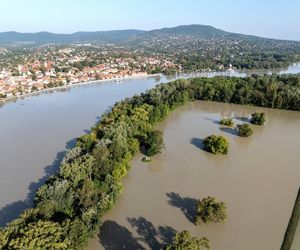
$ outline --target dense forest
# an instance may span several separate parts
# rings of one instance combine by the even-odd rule
[[[112,208],[123,189],[121,181],[130,168],[129,161],[141,148],[151,149],[149,154],[160,152],[160,148],[156,149],[151,143],[157,143],[158,132],[154,132],[156,124],[163,120],[169,113],[177,107],[190,101],[199,100],[204,100],[294,110],[300,110],[300,75],[281,75],[261,76],[254,75],[245,78],[225,77],[180,79],[169,83],[159,85],[140,95],[133,96],[115,104],[110,111],[102,115],[100,122],[93,127],[90,133],[78,138],[76,146],[68,152],[61,163],[60,171],[48,180],[36,193],[34,208],[26,210],[19,218],[13,221],[0,231],[0,249],[82,249],[86,244],[89,238],[98,230],[101,216]]]

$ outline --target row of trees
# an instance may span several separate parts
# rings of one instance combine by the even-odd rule
[[[91,129],[91,133],[78,138],[76,146],[67,153],[61,164],[59,172],[50,178],[36,193],[34,208],[27,210],[17,219],[13,221],[0,231],[0,249],[28,249],[82,249],[86,244],[89,238],[94,235],[99,225],[101,216],[112,208],[123,189],[121,182],[122,177],[126,175],[129,168],[129,161],[140,148],[144,148],[149,155],[159,152],[162,148],[160,132],[154,132],[155,125],[166,117],[171,110],[189,101],[196,100],[207,100],[257,105],[267,107],[300,110],[300,76],[254,76],[246,78],[225,77],[182,79],[165,84],[161,84],[143,94],[128,98],[115,104],[110,112],[103,114],[100,122]]]

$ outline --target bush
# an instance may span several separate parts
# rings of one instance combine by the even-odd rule
[[[195,223],[197,224],[215,222],[223,222],[225,221],[227,217],[226,212],[226,207],[224,202],[218,201],[213,197],[209,197],[202,199],[197,205],[197,214],[195,219]]]
[[[182,231],[184,232],[177,233],[173,239],[173,242],[165,247],[165,250],[185,250],[183,249],[190,250],[209,250],[210,248],[209,240],[208,239],[204,237],[200,239],[192,236],[190,234],[188,231]]]
[[[162,132],[155,130],[156,131],[151,131],[148,135],[144,145],[145,149],[145,154],[148,156],[152,156],[161,152],[164,147],[163,138]]]
[[[203,142],[206,149],[208,151],[214,154],[219,154],[219,153],[223,154],[227,154],[229,146],[229,143],[227,139],[223,136],[220,136],[212,135],[204,139],[204,142]]]
[[[219,122],[221,126],[222,125],[232,127],[234,126],[234,123],[232,118],[225,118],[223,119]]]
[[[237,125],[238,133],[239,136],[244,137],[248,137],[252,135],[253,133],[253,131],[249,124],[245,124],[247,123],[241,125]]]
[[[266,115],[262,112],[256,112],[252,114],[252,117],[250,122],[253,124],[258,125],[264,125],[265,121],[266,121],[265,116]]]

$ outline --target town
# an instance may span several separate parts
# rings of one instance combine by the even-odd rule
[[[120,81],[120,79],[134,77],[143,77],[154,73],[163,72],[169,69],[177,70],[181,67],[166,59],[156,56],[147,56],[139,54],[133,54],[129,51],[123,50],[113,50],[86,45],[67,46],[67,47],[50,45],[41,47],[31,48],[30,52],[24,53],[29,48],[23,48],[22,52],[18,52],[16,60],[12,63],[8,62],[14,57],[12,49],[1,49],[0,53],[2,56],[0,70],[0,99],[5,100],[47,89],[66,86],[79,83],[102,80],[111,80]]]

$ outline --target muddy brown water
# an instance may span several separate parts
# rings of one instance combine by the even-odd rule
[[[150,163],[142,163],[140,153],[131,162],[132,167],[124,181],[125,190],[113,209],[103,218],[103,224],[100,234],[88,244],[87,250],[106,249],[159,249],[163,241],[169,241],[176,231],[188,230],[195,236],[209,238],[213,250],[270,250],[279,249],[293,208],[293,204],[299,187],[300,179],[300,112],[266,109],[254,107],[199,101],[188,104],[174,112],[158,128],[163,131],[166,149],[161,155],[154,157]],[[208,196],[213,196],[225,202],[227,207],[228,218],[225,223],[195,226],[192,222],[194,212],[193,208],[197,199],[201,199]],[[247,122],[247,118],[253,111],[262,111],[266,113],[267,121],[264,127],[252,126],[255,134],[248,138],[239,138],[232,129],[222,129],[217,122],[224,116],[233,116],[235,123]],[[211,134],[218,134],[226,136],[230,142],[229,154],[225,156],[216,156],[204,151],[202,147],[202,139]]]

